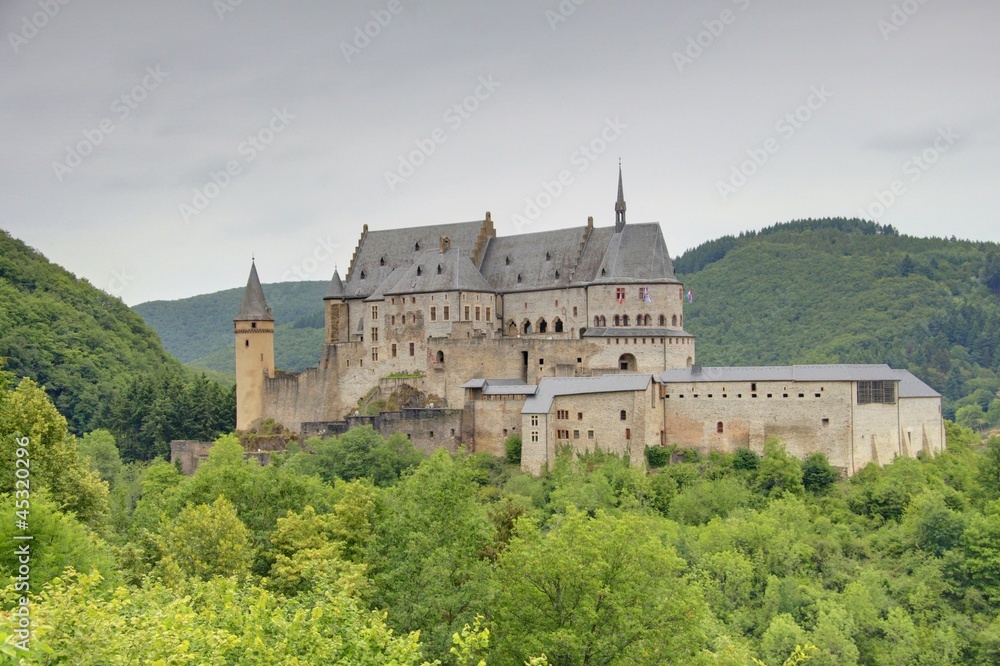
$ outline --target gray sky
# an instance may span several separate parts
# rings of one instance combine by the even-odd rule
[[[364,223],[375,229],[479,219],[491,210],[499,235],[583,225],[590,214],[599,226],[613,225],[618,159],[622,158],[629,222],[660,221],[672,255],[718,236],[798,218],[866,215],[908,234],[1000,241],[1000,185],[996,157],[1000,150],[1000,4],[993,0],[717,0],[697,2],[554,0],[501,2],[398,0],[266,2],[262,0],[176,0],[166,1],[0,0],[0,122],[2,138],[0,225],[66,268],[131,304],[213,291],[244,284],[253,252],[263,282],[329,278],[336,264],[344,274]]]

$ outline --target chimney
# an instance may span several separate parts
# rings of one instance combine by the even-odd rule
[[[449,236],[444,235],[440,237],[440,253],[445,253],[449,249],[451,245],[451,241]]]

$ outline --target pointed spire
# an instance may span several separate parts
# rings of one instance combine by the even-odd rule
[[[626,204],[624,199],[622,174],[621,165],[621,160],[619,161],[618,197],[615,206],[616,219],[615,228],[616,233],[621,232],[625,225]]]
[[[345,294],[345,290],[343,282],[336,267],[327,292],[323,300],[334,299],[342,299]]]
[[[253,259],[250,273],[241,304],[239,313],[235,319],[237,321],[274,321],[271,310],[267,305]]]

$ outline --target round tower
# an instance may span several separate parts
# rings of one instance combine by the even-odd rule
[[[238,316],[234,319],[236,375],[236,401],[237,405],[236,426],[237,430],[246,430],[263,417],[264,405],[265,377],[274,377],[274,319],[265,299],[255,266],[253,262]]]

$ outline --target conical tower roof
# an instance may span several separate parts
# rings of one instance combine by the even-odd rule
[[[240,310],[234,321],[274,321],[271,310],[267,305],[254,262],[252,262],[251,270],[241,304]]]
[[[336,267],[327,292],[323,300],[336,299],[343,299],[345,295],[345,291],[344,284]]]

